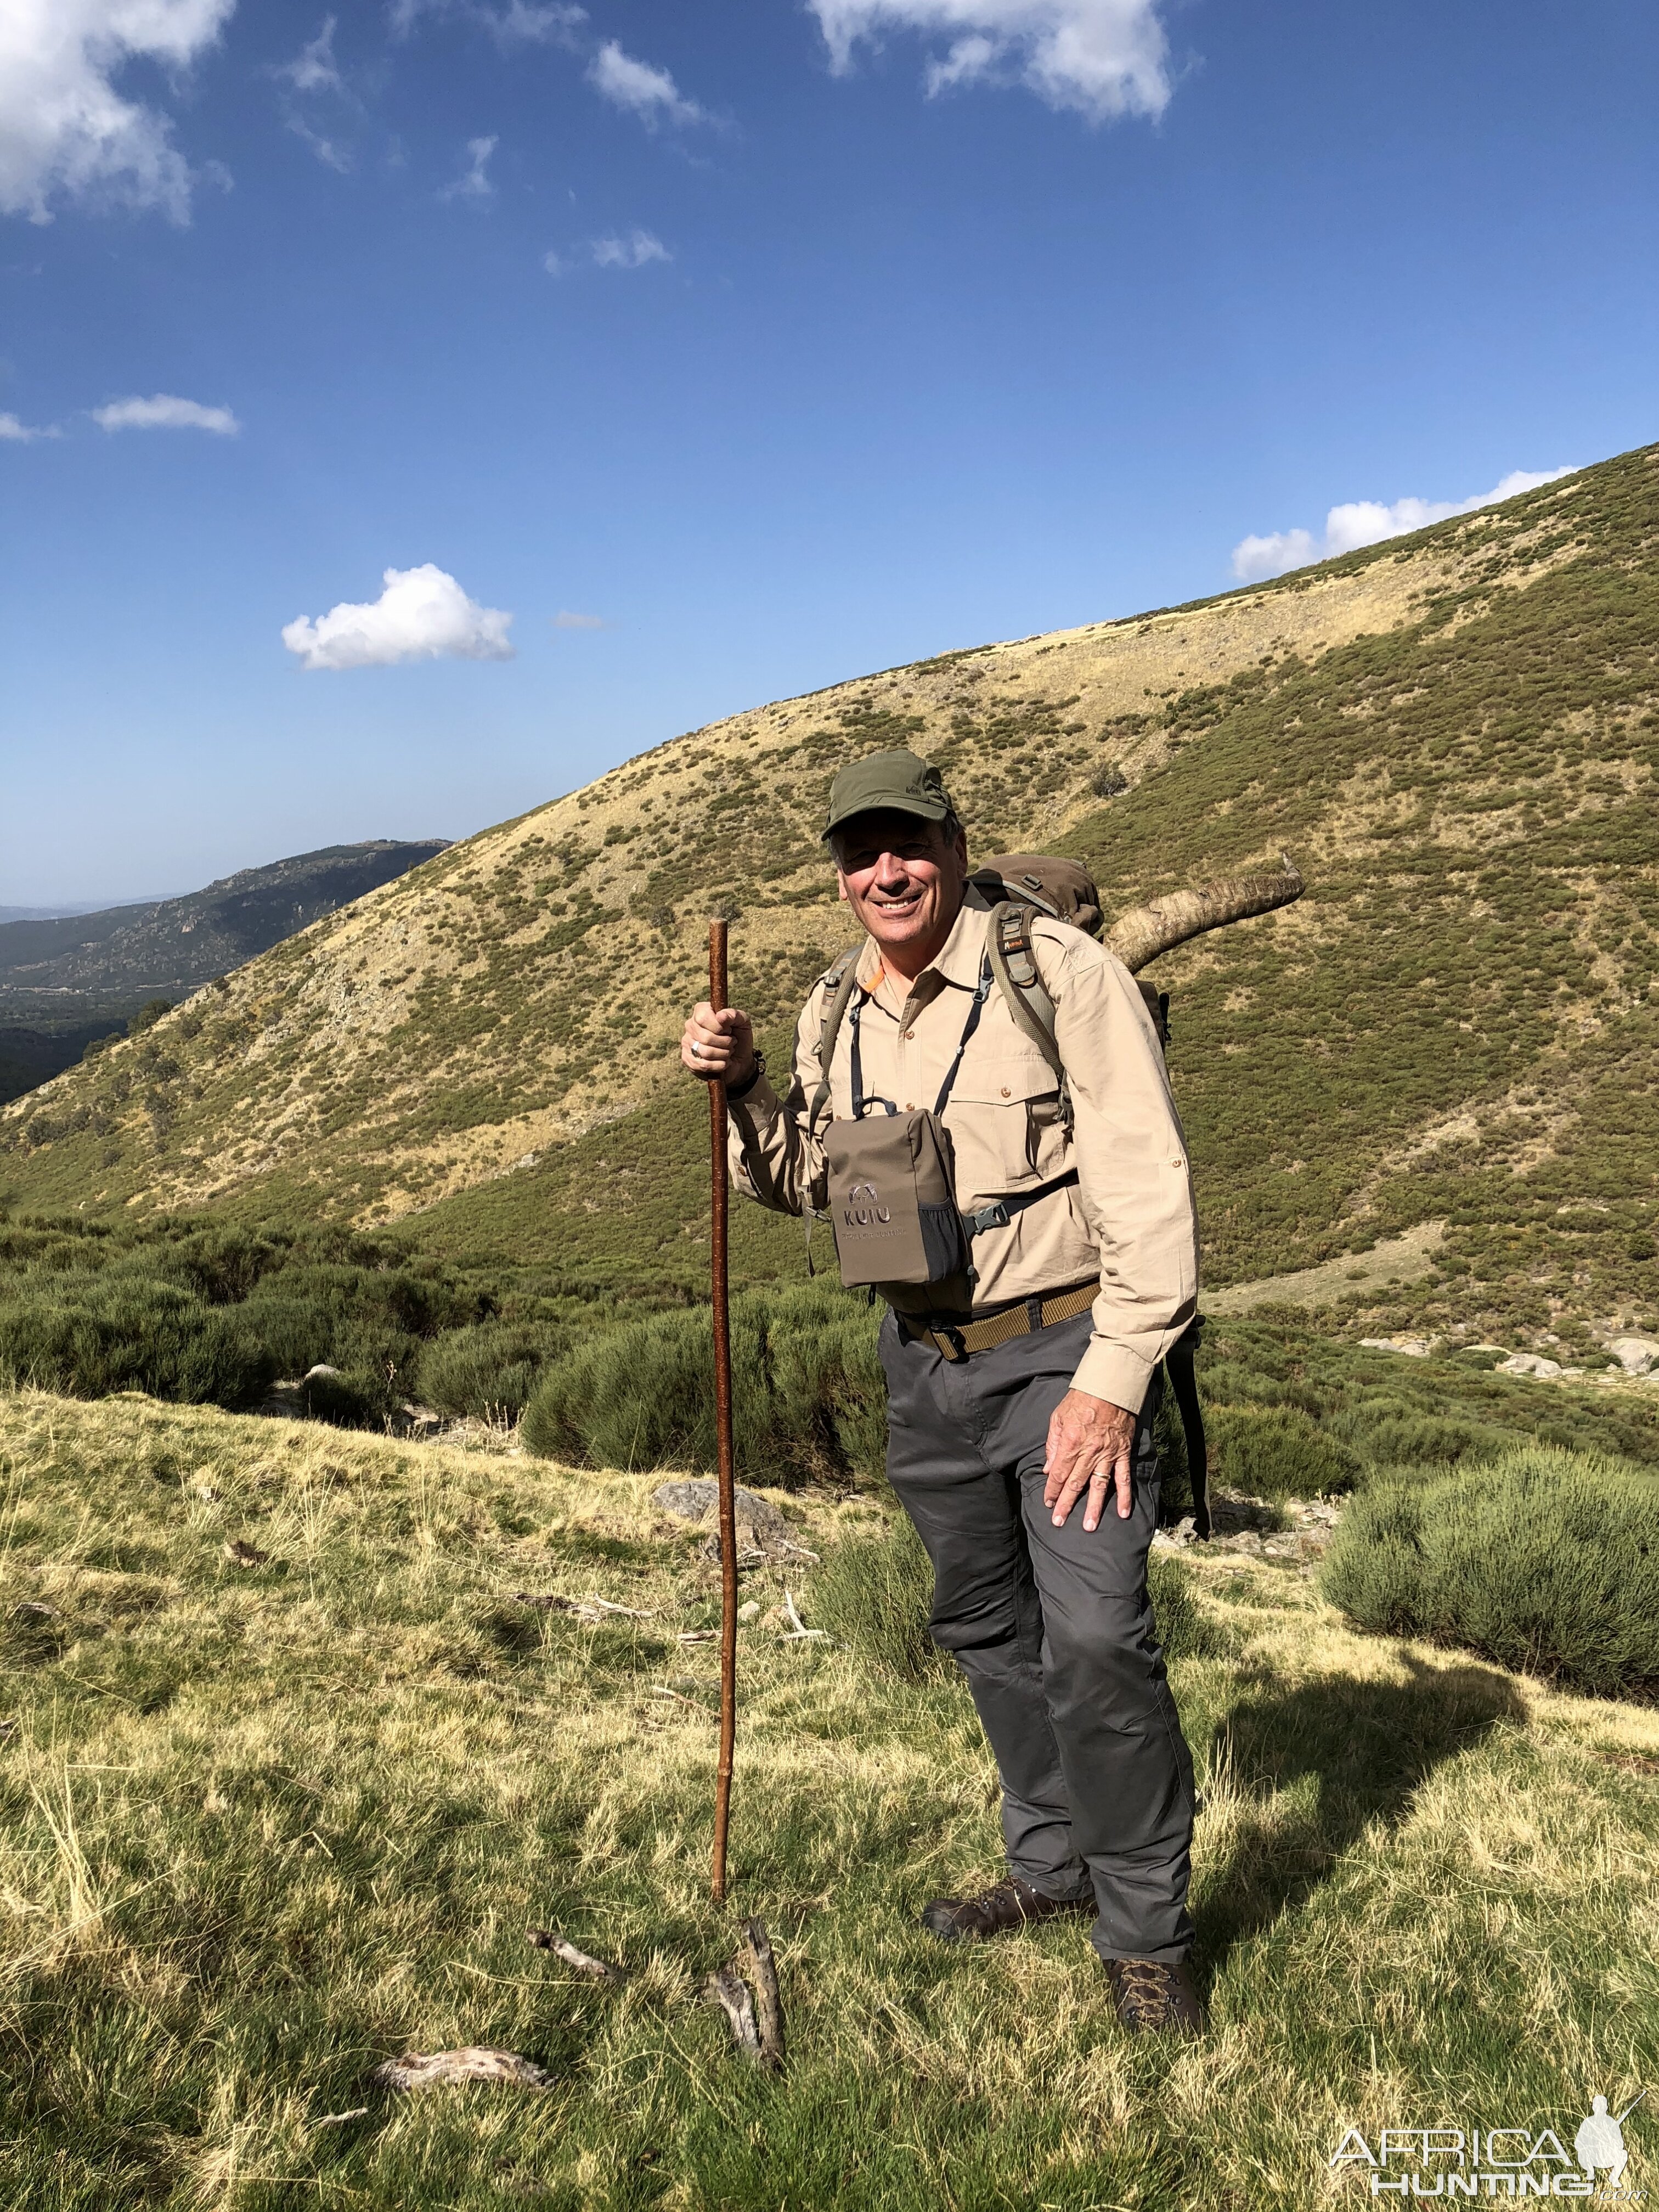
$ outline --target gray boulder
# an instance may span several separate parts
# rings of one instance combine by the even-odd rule
[[[651,1494],[653,1506],[675,1518],[695,1523],[715,1522],[718,1514],[718,1485],[710,1479],[679,1479],[664,1482]],[[788,1542],[788,1523],[775,1506],[739,1486],[735,1490],[735,1517],[739,1531],[747,1531],[752,1547],[767,1551]]]

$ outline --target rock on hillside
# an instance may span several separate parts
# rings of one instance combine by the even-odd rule
[[[1425,532],[1195,606],[939,657],[745,714],[671,741],[578,792],[471,840],[252,963],[215,991],[0,1116],[0,1183],[31,1205],[328,1211],[369,1222],[423,1213],[420,1233],[464,1241],[487,1207],[496,1241],[574,1251],[597,1215],[650,1253],[672,1255],[703,1202],[697,1176],[640,1170],[683,1120],[694,1164],[696,1105],[671,1072],[682,1007],[700,987],[709,910],[733,912],[734,986],[765,1023],[779,1024],[848,932],[827,887],[817,830],[827,781],[841,761],[885,742],[912,741],[943,765],[980,850],[1064,848],[1094,864],[1109,908],[1291,851],[1310,884],[1299,906],[1192,945],[1158,964],[1175,995],[1173,1066],[1200,1171],[1212,1280],[1279,1274],[1442,1218],[1451,1224],[1434,1276],[1470,1267],[1548,1318],[1554,1300],[1627,1298],[1639,1328],[1659,1147],[1655,1085],[1659,647],[1654,616],[1659,449],[1650,448]]]

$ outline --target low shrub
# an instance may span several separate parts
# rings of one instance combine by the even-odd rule
[[[1212,1476],[1230,1488],[1264,1499],[1292,1497],[1306,1498],[1352,1487],[1361,1466],[1357,1455],[1297,1407],[1222,1406],[1206,1407],[1205,1415]]]
[[[883,1534],[848,1539],[831,1549],[811,1577],[812,1621],[852,1647],[874,1671],[899,1680],[919,1682],[947,1677],[957,1672],[952,1659],[933,1643],[927,1627],[934,1589],[932,1565],[908,1516],[899,1513]]]
[[[1593,1695],[1651,1695],[1659,1689],[1659,1484],[1650,1474],[1601,1455],[1524,1443],[1489,1462],[1376,1479],[1346,1507],[1322,1577],[1326,1595],[1359,1626],[1382,1634],[1418,1636],[1465,1646],[1514,1669],[1540,1674]]]
[[[291,1379],[302,1376],[315,1364],[331,1361],[334,1353],[335,1324],[325,1304],[316,1299],[271,1292],[258,1293],[238,1310],[245,1323],[265,1347],[276,1376]]]
[[[305,1376],[299,1400],[307,1417],[341,1427],[380,1429],[399,1402],[396,1388],[380,1371],[371,1370],[342,1371],[331,1369]]]
[[[841,1480],[878,1473],[884,1449],[884,1386],[875,1350],[876,1316],[838,1290],[813,1287],[770,1294],[753,1291],[733,1301],[731,1315],[734,1437],[738,1469],[750,1479],[785,1486],[817,1477]],[[550,1365],[526,1407],[521,1435],[528,1449],[542,1456],[597,1466],[711,1471],[715,1452],[711,1319],[707,1308],[660,1314],[594,1335]]]
[[[487,1420],[517,1420],[526,1406],[544,1364],[569,1347],[570,1331],[493,1321],[445,1333],[422,1347],[416,1370],[416,1389],[422,1402],[442,1413]]]
[[[57,1295],[0,1304],[0,1372],[13,1386],[27,1384],[88,1399],[131,1389],[179,1402],[244,1406],[261,1395],[276,1372],[270,1354],[238,1313],[206,1305],[173,1284],[126,1279],[64,1286]]]

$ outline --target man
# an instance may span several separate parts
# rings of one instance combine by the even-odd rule
[[[852,763],[834,780],[825,832],[843,899],[867,934],[829,1073],[833,1117],[929,1107],[943,1085],[959,1206],[964,1213],[1008,1200],[1006,1218],[973,1237],[971,1306],[951,1314],[931,1310],[928,1289],[891,1288],[878,1342],[889,1391],[889,1477],[926,1545],[936,1573],[931,1633],[957,1657],[1000,1765],[1009,1876],[981,1896],[930,1903],[923,1923],[944,1941],[994,1935],[1055,1914],[1091,1910],[1118,2016],[1132,2030],[1199,2031],[1203,2018],[1185,1963],[1193,1936],[1186,1909],[1194,1800],[1190,1760],[1152,1633],[1146,1570],[1158,1507],[1157,1369],[1196,1310],[1196,1233],[1186,1148],[1142,994],[1120,962],[1079,930],[1040,918],[1032,933],[1037,975],[1053,1002],[1072,1113],[1063,1113],[1056,1076],[997,990],[983,995],[989,904],[969,878],[965,838],[936,769],[906,750]],[[792,1078],[782,1097],[769,1079],[745,1013],[698,1005],[685,1026],[681,1057],[692,1074],[727,1084],[734,1180],[765,1206],[799,1213],[823,1169],[823,1120],[811,1121],[827,983],[821,981],[799,1019]]]

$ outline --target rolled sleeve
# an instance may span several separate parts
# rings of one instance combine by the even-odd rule
[[[1044,979],[1055,1002],[1057,1038],[1075,1114],[1072,1154],[1079,1173],[1080,1204],[1100,1259],[1100,1288],[1094,1303],[1092,1337],[1073,1378],[1076,1389],[1138,1413],[1156,1369],[1197,1310],[1197,1224],[1186,1141],[1167,1082],[1159,1042],[1139,988],[1123,964],[1097,945],[1070,933],[1055,966],[1043,959]]]

